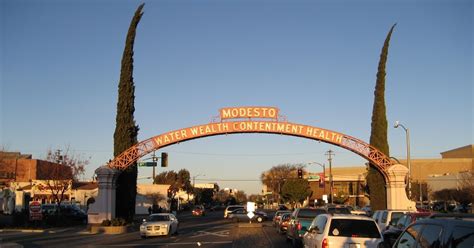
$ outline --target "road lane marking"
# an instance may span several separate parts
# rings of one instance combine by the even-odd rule
[[[190,237],[193,238],[205,236],[209,236],[208,235],[220,237],[228,237],[230,233],[230,231],[228,230],[222,230],[220,231],[214,232],[202,231],[198,231],[194,233],[195,234]]]
[[[185,245],[197,245],[197,242],[177,242],[175,243],[164,243],[144,244],[139,243],[135,244],[127,244],[107,245],[98,245],[101,247],[133,247],[137,246],[142,247],[150,246],[154,247],[161,246],[173,246],[178,245],[176,246]],[[211,242],[204,241],[200,241],[198,242],[202,245],[219,244],[231,244],[234,242],[232,241],[209,241]]]

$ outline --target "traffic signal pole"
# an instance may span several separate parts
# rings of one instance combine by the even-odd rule
[[[155,171],[156,163],[158,160],[158,156],[157,158],[154,151],[153,154],[152,158],[153,164],[152,169],[153,167],[152,174],[152,184],[155,184]]]
[[[329,167],[329,172],[330,194],[330,203],[333,204],[333,186],[332,169],[332,157],[334,154],[335,153],[331,150],[329,150],[325,155],[329,156],[328,157]]]

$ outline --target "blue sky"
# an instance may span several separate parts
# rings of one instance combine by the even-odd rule
[[[380,52],[388,30],[397,22],[390,44],[386,81],[386,99],[390,155],[405,158],[405,134],[403,130],[392,128],[393,121],[399,120],[410,129],[412,158],[438,158],[440,152],[473,143],[473,8],[472,1],[290,1],[204,0],[200,1],[146,1],[143,17],[138,27],[135,45],[134,79],[136,88],[135,119],[140,128],[138,140],[142,140],[173,130],[210,122],[221,107],[238,106],[276,106],[289,121],[333,130],[369,141],[374,87]],[[44,158],[48,149],[70,147],[78,154],[92,159],[85,176],[90,179],[94,170],[112,157],[120,63],[128,25],[140,1],[48,1],[2,0],[0,7],[1,142],[4,149],[32,154],[36,158]],[[334,166],[361,166],[365,161],[353,153],[325,143],[286,136],[255,134],[240,134],[199,139],[164,148],[169,155],[169,169],[177,170],[185,168],[204,182],[220,179],[255,180],[251,181],[220,181],[219,186],[238,188],[252,194],[260,191],[259,175],[273,166],[284,163],[327,162],[324,154],[329,148],[335,151]],[[139,177],[151,176],[151,169],[139,168]],[[308,169],[315,172],[321,169],[312,165]]]

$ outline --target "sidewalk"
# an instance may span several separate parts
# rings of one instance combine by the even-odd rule
[[[6,228],[0,229],[0,233],[5,232],[12,232],[31,233],[59,233],[77,229],[78,230],[83,230],[88,228],[80,226],[76,226],[74,227],[63,227],[43,228]]]

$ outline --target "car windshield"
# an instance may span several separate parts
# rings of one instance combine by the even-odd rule
[[[169,216],[167,215],[152,215],[148,217],[147,220],[150,221],[167,221],[169,220]]]
[[[292,214],[287,213],[285,215],[284,213],[281,217],[282,220],[289,220],[291,215]]]
[[[368,220],[346,219],[332,219],[329,231],[329,236],[353,237],[370,238],[380,238],[380,234],[376,225],[374,221]]]
[[[238,209],[237,209],[231,212],[231,214],[246,214],[246,210],[242,208]]]
[[[327,212],[323,209],[300,209],[298,215],[299,218],[313,218],[319,215],[320,214],[326,213]]]
[[[228,211],[233,211],[237,209],[243,209],[243,207],[230,207],[229,206]]]
[[[394,212],[392,213],[391,222],[393,223],[397,223],[398,219],[404,215],[404,213],[402,212]]]

